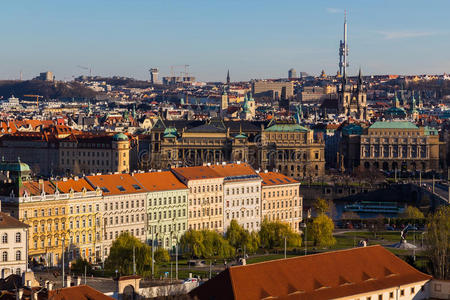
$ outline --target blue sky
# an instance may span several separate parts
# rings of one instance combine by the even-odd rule
[[[343,10],[348,9],[350,73],[356,73],[360,66],[365,74],[401,74],[450,72],[450,19],[448,15],[450,0],[379,0],[375,1],[361,0],[300,1],[230,0],[225,1],[207,0],[176,1],[166,0],[96,0],[84,1],[16,0],[2,2],[0,13],[0,79],[17,79],[21,70],[25,79],[36,76],[40,71],[52,70],[59,80],[68,80],[87,72],[76,65],[91,67],[94,75],[117,75],[148,79],[148,67],[160,67],[160,75],[170,75],[170,65],[190,64],[190,72],[200,80],[224,80],[228,68],[233,80],[246,80],[254,78],[286,77],[289,68],[318,75],[322,69],[332,74],[337,72],[338,44],[342,34]]]

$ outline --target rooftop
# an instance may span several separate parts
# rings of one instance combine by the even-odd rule
[[[103,194],[107,196],[112,195],[126,194],[135,193],[140,193],[145,192],[144,188],[140,183],[136,181],[134,177],[129,174],[111,174],[109,175],[99,175],[87,176],[86,178],[93,186],[98,187],[102,190]]]
[[[223,177],[211,168],[207,166],[195,166],[193,167],[187,167],[173,168],[172,171],[188,180],[199,180],[217,178]]]
[[[8,215],[8,214],[1,212],[0,213],[0,229],[15,228],[25,228],[30,227],[24,223],[21,222],[15,218]]]
[[[294,123],[290,124],[275,124],[265,129],[266,132],[307,132],[310,130],[298,124],[292,124]]]
[[[274,172],[270,172],[264,173],[266,172],[260,172],[259,174],[262,179],[262,186],[282,185],[287,184],[299,183],[299,181],[295,180],[294,179],[280,173]]]
[[[151,192],[154,191],[177,190],[180,189],[187,189],[186,185],[179,181],[177,177],[173,173],[169,171],[162,171],[164,172],[141,173],[137,173],[132,176],[147,190]]]
[[[406,121],[378,121],[369,127],[369,129],[418,129],[418,128],[414,123]]]

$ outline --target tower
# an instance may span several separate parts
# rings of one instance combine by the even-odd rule
[[[228,95],[225,88],[222,93],[221,100],[220,113],[221,117],[225,117],[227,112],[228,107],[228,103],[229,101],[228,99]]]
[[[226,84],[229,85],[230,83],[230,78],[229,69],[227,72]]]
[[[295,69],[294,68],[290,68],[292,69],[289,69],[288,74],[288,78],[289,80],[293,80],[297,79],[297,74]]]
[[[354,119],[359,120],[367,120],[367,98],[366,89],[363,80],[361,69],[360,68],[356,85],[348,83],[345,76],[342,78],[342,82],[338,88],[338,112]]]
[[[159,72],[158,68],[152,68],[149,70],[150,74],[150,78],[151,84],[157,84],[158,82],[158,76]]]
[[[347,76],[346,69],[349,66],[347,58],[348,57],[348,53],[347,32],[347,28],[346,13],[345,11],[344,20],[344,33],[343,40],[340,40],[339,55],[340,59],[339,60],[339,74],[344,78]]]

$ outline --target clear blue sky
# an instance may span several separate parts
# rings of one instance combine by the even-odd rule
[[[52,70],[60,81],[87,73],[76,65],[91,67],[95,75],[117,75],[148,79],[148,67],[160,67],[160,76],[169,74],[171,65],[189,64],[191,73],[201,80],[225,80],[226,70],[230,69],[232,80],[246,80],[254,78],[286,77],[289,68],[318,75],[322,69],[333,74],[337,71],[338,44],[342,34],[343,10],[348,9],[350,73],[355,73],[361,65],[364,74],[386,74],[439,73],[450,72],[450,1],[446,0],[352,0],[305,1],[227,0],[180,1],[162,0],[74,0],[70,1],[30,0],[2,1],[0,12],[0,79],[17,79],[21,70],[25,79],[33,77],[42,71]]]

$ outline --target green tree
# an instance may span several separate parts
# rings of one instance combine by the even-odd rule
[[[300,247],[302,240],[300,235],[292,231],[289,224],[280,222],[278,221],[274,222],[270,222],[265,219],[261,225],[261,229],[259,233],[261,247],[265,249],[282,248],[284,247],[284,240],[286,236],[286,243],[288,247]]]
[[[408,206],[405,210],[402,215],[403,218],[414,219],[422,219],[424,218],[424,214],[416,207],[412,206]]]
[[[82,258],[78,258],[75,262],[71,264],[71,271],[76,274],[84,274],[86,269],[86,273],[89,274],[90,274],[92,270],[92,266],[87,260]]]
[[[187,230],[182,236],[180,240],[181,247],[184,249],[185,253],[189,255],[191,257],[202,257],[204,252],[203,235],[200,231],[194,230]]]
[[[135,237],[131,236],[127,231],[118,236],[113,242],[110,251],[110,253],[106,261],[106,267],[112,271],[117,270],[122,275],[128,275],[133,274],[133,247],[134,249],[136,268],[136,273],[145,277],[151,277],[151,247],[143,243]]]
[[[226,239],[229,243],[232,246],[236,249],[240,249],[244,250],[248,253],[255,253],[259,247],[259,235],[255,232],[250,233],[241,226],[238,223],[235,219],[233,219],[227,229],[225,236]]]
[[[167,250],[163,248],[159,247],[160,248],[155,249],[154,253],[154,257],[155,261],[160,262],[169,262],[170,260],[170,256]]]
[[[217,257],[224,258],[232,257],[234,253],[234,248],[230,245],[228,241],[223,238],[220,234],[214,231],[206,230],[199,231],[193,230],[189,230],[181,237],[180,242],[181,246],[184,250],[190,257],[207,258]]]
[[[314,218],[310,226],[308,233],[311,232],[311,236],[315,246],[325,247],[329,247],[335,244],[337,240],[333,236],[334,222],[328,217],[323,213],[318,216]]]
[[[318,215],[328,213],[330,210],[330,205],[328,201],[322,198],[318,198],[314,201],[313,206]]]
[[[427,255],[431,263],[431,271],[435,278],[447,280],[450,279],[450,265],[449,261],[450,249],[450,205],[439,209],[433,214],[429,216],[427,224],[426,240],[427,242]]]

